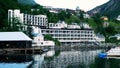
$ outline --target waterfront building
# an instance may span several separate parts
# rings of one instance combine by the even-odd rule
[[[55,42],[48,40],[44,40],[44,36],[40,35],[39,35],[35,37],[33,37],[33,42],[32,40],[33,45],[31,46],[55,46]]]
[[[79,30],[75,29],[40,29],[42,34],[44,35],[48,35],[48,34],[52,36],[52,37],[57,39],[61,42],[81,42],[84,41],[82,42],[86,41],[91,42],[95,40],[95,38],[94,31],[91,29],[84,29],[86,30],[78,29]]]
[[[89,25],[90,24],[84,23],[80,23],[80,25],[76,24],[78,23],[73,23],[70,25],[69,25],[64,22],[60,22],[60,21],[57,23],[49,23],[49,24],[48,28],[42,28],[34,26],[33,25],[33,30],[36,30],[36,28],[39,34],[40,35],[41,35],[39,38],[41,37],[42,39],[42,35],[44,38],[45,35],[49,35],[56,39],[60,42],[64,44],[64,43],[67,44],[76,43],[87,42],[91,42],[89,43],[94,42],[99,41],[97,42],[105,41],[105,38],[102,37],[102,38],[98,36],[97,37],[94,31]]]
[[[32,44],[31,46],[32,40],[33,39],[31,39],[26,35],[22,32],[0,32],[0,49],[5,48],[31,48]]]
[[[48,35],[52,36],[53,38],[57,39],[62,43],[74,43],[87,42],[95,42],[96,41],[95,38],[96,38],[94,32],[94,30],[92,29],[68,29],[62,28],[64,29],[59,29],[45,28],[39,28],[39,34],[42,34],[43,36]]]
[[[39,30],[39,28],[37,27],[32,26],[34,27],[32,27],[33,31],[32,29],[33,40],[32,41],[33,45],[31,46],[54,46],[55,44],[55,42],[49,40],[45,40],[44,37]]]

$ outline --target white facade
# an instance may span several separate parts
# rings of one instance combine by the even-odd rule
[[[110,38],[108,39],[113,38],[115,38],[116,36],[117,40],[120,40],[120,34],[117,34],[113,36],[108,37]]]
[[[54,13],[58,13],[58,11],[52,10],[53,9],[49,10],[49,12]]]
[[[51,41],[47,41],[49,40],[45,41],[44,38],[44,37],[41,33],[41,32],[38,27],[34,27],[33,25],[32,29],[34,29],[32,31],[33,39],[32,43],[33,41],[33,46],[54,46],[55,44],[55,42]]]
[[[101,42],[105,42],[105,37],[104,36],[100,34],[96,34],[96,41]]]
[[[46,41],[44,40],[44,36],[40,35],[42,36],[33,37],[33,46],[54,46],[56,44],[52,41]]]
[[[23,22],[23,13],[20,13],[20,10],[16,9],[17,10],[8,10],[8,22],[12,22],[13,20],[13,18],[17,18],[20,22]]]
[[[49,23],[49,28],[67,28],[67,24],[63,21],[61,21],[57,23]]]
[[[36,15],[24,14],[24,18],[23,21],[25,24],[34,25],[43,26],[47,26],[48,22],[47,17],[46,15]]]
[[[120,15],[118,15],[119,16],[115,19],[119,21],[120,21]]]
[[[20,10],[16,9],[14,10],[8,10],[8,20],[9,22],[13,22],[13,18],[17,18],[21,23],[32,25],[43,26],[47,26],[48,22],[47,17],[46,15],[34,15],[28,14],[20,13]]]
[[[63,21],[62,22],[54,23],[49,23],[49,26],[48,24],[49,28],[59,29],[63,28],[72,29],[81,29],[81,27],[85,28],[86,29],[90,29],[92,28],[88,25],[90,24],[85,23],[81,23],[79,26],[77,23],[73,23],[69,25],[67,24]]]
[[[80,29],[80,27],[81,26],[77,25],[77,23],[72,23],[70,26],[69,24],[67,28],[70,29]]]
[[[103,22],[103,26],[106,27],[110,26],[109,25],[109,22]]]
[[[43,36],[41,37],[34,37],[33,40],[33,46],[54,46],[56,44],[52,41],[45,41]]]
[[[86,18],[90,18],[89,14],[85,13],[87,14],[83,14],[83,17]]]
[[[40,30],[43,36],[44,35],[50,35],[54,38],[59,40],[59,41],[64,43],[65,42],[69,42],[67,43],[72,42],[94,42],[96,37],[95,38],[94,30],[90,29],[83,30],[79,29],[40,29]]]
[[[90,24],[85,23],[81,23],[80,26],[86,29],[90,29],[92,28],[88,25]]]

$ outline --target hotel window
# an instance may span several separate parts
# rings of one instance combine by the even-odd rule
[[[83,33],[83,31],[80,32]]]

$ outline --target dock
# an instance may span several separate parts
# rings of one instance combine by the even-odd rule
[[[5,54],[41,54],[45,51],[40,48],[5,48],[7,49],[2,49],[2,53]]]

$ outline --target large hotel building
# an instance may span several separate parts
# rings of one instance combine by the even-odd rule
[[[33,41],[39,42],[37,43],[41,44],[39,41],[41,37],[39,36],[43,36],[44,37],[45,35],[49,35],[56,39],[57,39],[62,43],[73,43],[88,42],[102,41],[106,41],[105,40],[104,36],[103,38],[98,38],[95,33],[94,31],[88,24],[84,23],[78,24],[74,23],[70,25],[69,25],[64,22],[59,22],[55,24],[56,23],[48,23],[47,16],[45,15],[32,15],[28,14],[20,13],[20,10],[8,10],[8,21],[11,22],[14,20],[12,19],[13,17],[17,18],[24,24],[28,24],[32,26],[33,28],[34,26],[33,30],[33,34],[38,35],[36,39]],[[44,26],[46,28],[40,28],[40,26]]]
[[[59,40],[59,41],[64,43],[65,42],[69,42],[67,43],[72,42],[87,42],[85,41],[90,42],[94,42],[95,41],[95,37],[94,30],[90,29],[40,29],[42,34],[45,35],[50,35],[54,38]]]
[[[48,23],[48,20],[46,15],[37,15],[27,14],[21,13],[19,9],[11,10],[10,8],[8,11],[8,22],[13,22],[14,21],[15,23],[15,19],[19,20],[19,23],[20,21],[23,26],[24,24],[23,30],[26,30],[26,26],[24,25],[32,25],[39,26],[46,27]],[[11,24],[12,26],[12,23]]]
[[[96,42],[96,36],[93,29],[75,29],[61,28],[41,28],[37,27],[34,29],[32,30],[39,29],[35,32],[32,33],[38,34],[38,38],[40,36],[41,37],[47,35],[49,35],[56,39],[58,39],[60,43],[61,42],[63,44],[79,43],[84,42],[90,42],[88,43]],[[38,43],[39,38],[35,40],[37,41]],[[40,42],[39,44],[41,44]]]

